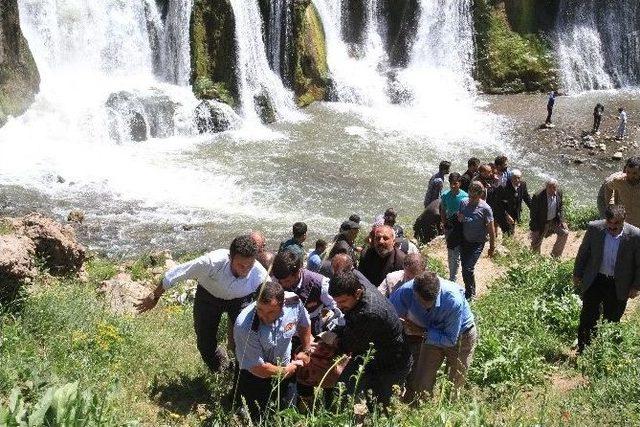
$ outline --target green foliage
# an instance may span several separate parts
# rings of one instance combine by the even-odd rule
[[[0,425],[9,427],[56,426],[96,426],[112,424],[114,420],[109,413],[110,409],[105,398],[101,399],[90,391],[80,392],[78,382],[77,382],[47,388],[39,399],[31,401],[29,395],[25,396],[21,388],[15,388],[11,391],[6,405],[0,405]]]
[[[295,36],[294,63],[294,89],[297,96],[297,104],[301,107],[306,106],[317,100],[324,100],[328,84],[329,70],[327,60],[325,33],[319,15],[313,3],[301,2],[294,6]]]
[[[0,218],[0,235],[4,235],[9,234],[13,232],[13,228],[12,227],[8,221]]]
[[[105,258],[99,257],[93,257],[83,264],[89,280],[90,282],[98,283],[111,278],[117,274],[118,268],[116,264]]]
[[[484,90],[490,93],[511,93],[527,91],[540,91],[552,89],[556,84],[557,77],[554,70],[554,65],[549,46],[540,36],[533,34],[522,35],[512,31],[503,8],[492,5],[485,0],[480,0],[474,10],[474,18],[477,34],[477,77],[483,85]]]
[[[194,95],[199,99],[210,99],[225,103],[233,107],[235,105],[235,101],[231,93],[227,87],[227,84],[223,82],[219,82],[213,83],[209,77],[198,77],[193,86]]]
[[[597,207],[592,205],[577,205],[573,198],[565,195],[563,203],[564,205],[564,213],[567,224],[571,230],[586,230],[587,226],[589,222],[600,218]]]
[[[504,279],[491,288],[490,292],[477,301],[473,308],[478,318],[480,339],[470,374],[471,380],[480,386],[487,386],[503,391],[516,387],[530,386],[541,383],[550,369],[549,362],[563,357],[575,334],[579,310],[579,304],[571,286],[572,263],[561,263],[534,255],[522,249],[509,257],[510,267]]]

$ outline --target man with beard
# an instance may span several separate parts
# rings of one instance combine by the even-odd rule
[[[372,283],[381,283],[388,273],[402,269],[405,255],[399,248],[395,247],[395,234],[393,228],[383,225],[376,228],[374,232],[374,237],[373,246],[368,248],[361,260],[359,267],[360,272]]]
[[[608,205],[614,204],[614,192],[617,197],[617,202],[625,208],[626,214],[626,222],[640,228],[640,157],[635,156],[628,159],[624,171],[611,175],[606,181],[606,185],[604,198]]]
[[[468,160],[468,169],[462,174],[461,179],[461,183],[460,188],[466,193],[468,193],[469,187],[474,178],[478,172],[481,163],[478,158],[473,157]]]
[[[523,201],[529,208],[531,203],[531,198],[528,192],[526,182],[522,180],[522,172],[516,169],[511,172],[511,176],[509,181],[505,187],[501,187],[497,190],[496,197],[496,208],[494,212],[495,220],[505,235],[513,235],[516,223],[520,223],[521,219],[522,205]]]

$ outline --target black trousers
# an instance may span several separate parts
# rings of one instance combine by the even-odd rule
[[[600,274],[598,274],[591,285],[583,295],[583,301],[578,330],[578,351],[580,354],[590,342],[592,336],[595,332],[597,323],[601,312],[604,319],[610,322],[619,322],[626,308],[627,303],[627,299],[621,300],[617,298],[614,279]]]
[[[551,124],[552,122],[553,107],[549,107],[548,105],[547,109],[548,113],[547,117],[545,121],[546,124]]]
[[[246,403],[248,410],[253,421],[258,422],[260,418],[266,419],[265,411],[268,409],[269,402],[273,402],[279,404],[279,409],[285,409],[295,404],[295,398],[296,394],[295,381],[291,378],[283,379],[279,381],[277,379],[257,377],[247,370],[242,369],[239,373],[237,395],[239,398],[235,403],[234,407],[241,407]]]
[[[197,341],[197,347],[204,362],[212,372],[217,372],[220,368],[223,357],[222,350],[218,348],[218,331],[221,318],[223,313],[227,313],[229,322],[234,323],[244,304],[250,300],[251,296],[244,297],[230,300],[225,300],[215,297],[202,287],[198,286],[196,292],[193,315],[194,315],[194,325]]]
[[[602,119],[602,116],[598,115],[594,115],[594,119],[593,130],[594,133],[599,131]]]

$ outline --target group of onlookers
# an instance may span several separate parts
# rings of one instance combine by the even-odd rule
[[[318,239],[312,251],[306,252],[307,225],[299,221],[292,226],[292,237],[281,244],[276,254],[267,251],[265,236],[258,232],[236,237],[228,249],[217,250],[168,270],[155,290],[137,305],[140,312],[153,308],[166,289],[185,279],[198,281],[194,307],[194,325],[198,349],[210,371],[217,372],[226,364],[226,353],[219,345],[221,319],[225,312],[229,320],[228,341],[235,354],[233,400],[237,406],[246,407],[254,420],[260,418],[274,398],[287,406],[296,400],[303,405],[314,401],[314,387],[324,387],[327,404],[332,402],[336,382],[343,382],[348,395],[362,392],[384,407],[390,400],[394,384],[402,388],[405,401],[413,403],[432,392],[439,367],[446,361],[447,375],[457,391],[463,384],[479,336],[469,301],[475,296],[474,268],[488,240],[490,257],[494,255],[497,229],[510,236],[520,221],[523,202],[530,208],[531,249],[539,253],[542,240],[552,234],[558,235],[551,256],[561,256],[569,233],[564,217],[563,195],[554,179],[547,180],[543,189],[530,196],[520,170],[508,168],[507,158],[499,155],[491,165],[472,157],[464,174],[450,172],[451,164],[443,161],[429,182],[424,202],[427,209],[437,206],[438,225],[444,232],[448,250],[449,281],[428,269],[425,258],[396,222],[397,214],[392,207],[376,218],[367,236],[357,242],[363,225],[357,214],[342,223],[332,240]],[[636,296],[640,287],[640,186],[640,157],[628,160],[623,172],[609,176],[599,194],[602,220],[590,223],[575,261],[574,281],[583,299],[578,336],[578,349],[581,353],[590,340],[600,315],[611,322],[620,320],[628,299]],[[459,261],[465,289],[455,283]]]

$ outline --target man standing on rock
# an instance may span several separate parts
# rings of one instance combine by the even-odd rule
[[[595,135],[599,135],[599,130],[604,112],[604,107],[601,103],[597,103],[594,109],[593,114],[594,120],[592,132]]]
[[[618,110],[619,114],[618,117],[619,123],[616,136],[616,140],[622,140],[625,136],[627,120],[627,114],[624,108],[620,107]]]
[[[557,97],[558,93],[557,91],[551,91],[548,98],[547,109],[547,113],[548,111],[547,117],[545,121],[545,125],[549,126],[552,125],[552,118],[553,110],[555,103],[555,98]]]
[[[640,229],[625,222],[625,209],[621,206],[609,206],[606,211],[604,220],[590,222],[577,255],[574,268],[573,279],[575,285],[579,290],[583,301],[578,332],[578,350],[580,354],[589,343],[601,313],[604,319],[611,322],[618,322],[625,311],[628,298],[635,298],[640,290]]]
[[[628,159],[623,172],[615,173],[608,177],[605,183],[604,196],[607,205],[612,205],[616,200],[625,207],[627,222],[637,227],[640,227],[640,157],[635,156]]]
[[[190,279],[198,281],[194,304],[194,325],[197,341],[197,347],[203,360],[211,371],[215,372],[219,370],[224,357],[222,348],[218,348],[218,330],[222,314],[226,312],[232,325],[244,305],[250,303],[254,293],[267,278],[267,272],[256,260],[258,249],[255,241],[249,235],[237,236],[231,243],[230,250],[218,249],[189,262],[178,265],[166,272],[163,278],[154,291],[135,306],[141,314],[154,308],[165,290],[184,280]]]

